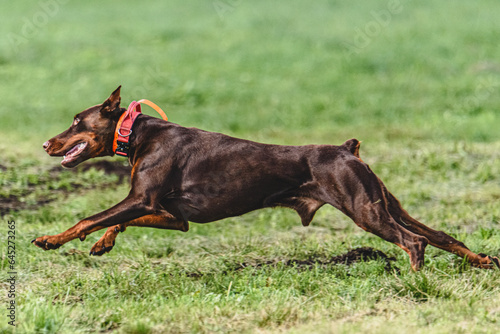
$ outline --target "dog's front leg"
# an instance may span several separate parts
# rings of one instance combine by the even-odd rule
[[[101,255],[110,251],[114,246],[116,237],[120,232],[124,232],[127,227],[131,226],[156,228],[160,229],[179,230],[185,232],[187,232],[189,228],[189,224],[187,221],[181,220],[166,212],[163,213],[144,216],[133,220],[126,223],[109,227],[105,233],[93,246],[90,251],[90,255]]]
[[[130,195],[121,202],[113,207],[102,212],[82,220],[74,226],[62,233],[56,235],[39,237],[32,241],[35,245],[45,250],[55,249],[72,240],[78,238],[83,242],[87,235],[103,228],[118,224],[122,224],[140,217],[151,214],[160,212],[164,210],[149,205],[143,204],[150,202],[132,195]]]

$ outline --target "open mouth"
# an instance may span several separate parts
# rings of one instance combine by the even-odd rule
[[[77,159],[78,157],[86,147],[87,146],[87,142],[82,142],[74,146],[68,151],[66,153],[61,163],[63,166]]]

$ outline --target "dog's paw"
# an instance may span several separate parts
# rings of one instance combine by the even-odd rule
[[[496,269],[500,269],[500,259],[497,257],[493,257],[489,256],[489,258],[491,261],[496,267]]]
[[[31,243],[35,244],[36,246],[41,248],[45,250],[57,249],[58,248],[63,244],[59,243],[58,238],[54,236],[42,236],[44,237],[39,237],[32,240]]]
[[[106,234],[101,237],[92,247],[89,253],[89,255],[100,256],[104,254],[105,253],[110,252],[115,244],[115,239],[116,235],[106,233]]]
[[[485,269],[500,269],[500,261],[498,257],[489,256],[483,253],[477,253],[478,256],[476,261],[471,263],[473,266],[478,268]]]

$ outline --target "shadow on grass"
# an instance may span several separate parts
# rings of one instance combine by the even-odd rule
[[[303,260],[292,259],[284,260],[277,260],[265,261],[254,263],[249,263],[243,262],[223,272],[225,274],[230,272],[242,270],[249,267],[258,268],[268,267],[270,266],[275,267],[278,265],[295,268],[298,270],[304,270],[309,269],[317,265],[322,266],[329,266],[337,264],[343,264],[349,266],[357,262],[365,262],[373,260],[383,260],[385,263],[385,270],[388,272],[396,271],[399,275],[400,270],[391,263],[397,260],[396,259],[388,256],[383,252],[370,247],[361,247],[349,251],[349,252],[323,260],[313,257]],[[206,273],[198,272],[187,273],[188,277],[198,278],[204,276]]]

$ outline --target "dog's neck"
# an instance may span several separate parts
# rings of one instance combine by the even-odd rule
[[[130,136],[133,132],[132,128],[136,119],[141,115],[141,112],[135,110],[128,110],[122,114],[116,125],[114,136],[113,145],[113,153],[126,157],[128,156],[130,148]]]
[[[113,153],[123,156],[128,157],[130,149],[130,137],[133,132],[132,128],[136,119],[142,114],[141,105],[143,103],[149,106],[159,113],[163,120],[167,121],[168,119],[166,115],[161,108],[152,102],[145,99],[140,100],[131,102],[129,106],[125,112],[121,115],[117,123],[114,135],[113,146]]]

